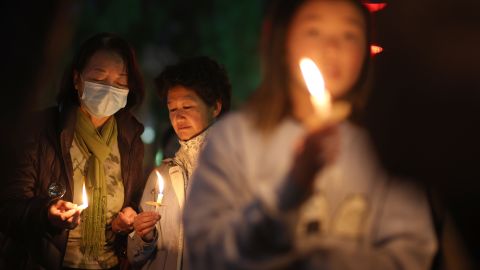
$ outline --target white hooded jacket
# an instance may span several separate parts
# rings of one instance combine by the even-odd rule
[[[378,164],[365,132],[349,123],[340,125],[340,149],[335,164],[318,173],[313,194],[307,201],[303,200],[308,192],[291,184],[288,173],[292,165],[295,145],[305,133],[304,127],[292,119],[285,119],[268,138],[253,127],[244,113],[240,112],[224,118],[212,129],[193,178],[184,216],[185,233],[189,248],[189,255],[193,269],[385,269],[429,269],[436,248],[436,242],[427,200],[421,190],[405,181],[398,181],[387,175]]]

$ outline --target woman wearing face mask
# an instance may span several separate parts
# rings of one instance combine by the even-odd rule
[[[65,72],[58,98],[58,107],[47,109],[39,117],[40,128],[19,160],[19,165],[13,178],[8,181],[2,193],[1,216],[7,220],[9,234],[24,247],[22,251],[28,259],[18,260],[16,269],[119,269],[125,253],[127,235],[133,228],[133,221],[144,184],[142,175],[143,145],[140,138],[144,128],[129,111],[140,104],[144,95],[144,87],[133,49],[124,39],[110,33],[102,33],[92,37],[83,44],[75,56],[71,65]],[[79,207],[84,204],[83,186],[88,199],[88,208]]]
[[[429,269],[436,245],[426,198],[420,190],[408,183],[395,180],[380,167],[370,146],[368,136],[357,119],[360,107],[355,106],[362,96],[369,68],[369,13],[359,0],[279,0],[274,2],[266,24],[263,51],[263,80],[261,86],[243,110],[226,118],[212,129],[196,170],[184,215],[185,231],[192,267],[198,269]],[[298,63],[305,57],[313,59],[323,74],[326,86],[335,102],[341,100],[354,104],[352,119],[319,123],[324,115],[316,113]]]
[[[225,70],[214,61],[206,57],[198,57],[185,60],[176,65],[167,67],[156,79],[157,88],[162,101],[166,101],[169,113],[170,121],[179,140],[180,148],[172,159],[167,159],[150,175],[143,194],[141,206],[145,211],[136,216],[134,223],[135,234],[129,237],[128,248],[128,257],[134,266],[144,269],[165,269],[169,270],[188,269],[181,219],[181,214],[190,180],[197,163],[198,155],[203,146],[209,128],[217,119],[229,110],[230,104],[231,87]],[[157,172],[163,177],[163,205],[154,211],[151,206],[145,205],[146,201],[156,201],[158,193]]]

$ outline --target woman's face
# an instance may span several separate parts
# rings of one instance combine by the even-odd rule
[[[221,103],[219,102],[214,106],[208,106],[194,91],[179,85],[168,90],[167,99],[167,105],[169,112],[169,117],[172,125],[178,137],[182,140],[188,140],[197,135],[207,128],[214,120],[218,116],[221,109]]]
[[[79,92],[79,97],[82,97],[84,86],[84,81],[88,81],[111,86],[124,89],[128,89],[128,76],[123,59],[117,53],[108,51],[101,50],[94,53],[88,61],[81,73],[75,71],[74,76],[74,83],[75,87]]]
[[[317,64],[325,80],[326,88],[334,98],[342,97],[355,85],[362,68],[366,50],[366,22],[360,10],[348,1],[330,0],[310,0],[301,5],[292,19],[287,36],[286,48],[288,64],[292,80],[291,85],[295,95],[303,95],[308,92],[296,90],[306,87],[299,66],[300,58],[309,57]]]

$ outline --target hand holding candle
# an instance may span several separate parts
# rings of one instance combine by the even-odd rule
[[[303,121],[306,126],[308,131],[304,139],[300,142],[296,149],[294,165],[291,170],[290,174],[296,183],[300,186],[304,187],[308,190],[313,190],[316,177],[319,170],[323,169],[326,165],[334,160],[338,153],[339,141],[337,124],[345,119],[348,115],[350,111],[350,105],[345,102],[333,102],[329,92],[325,89],[325,82],[320,71],[314,62],[308,58],[302,58],[300,62],[300,68],[309,92],[314,111],[313,115]]]
[[[149,242],[153,240],[154,236],[153,232],[157,223],[160,219],[161,217],[159,213],[151,211],[146,211],[148,212],[142,212],[137,215],[134,220],[133,226],[136,234],[138,234],[145,242]]]
[[[48,217],[51,223],[55,226],[59,228],[71,230],[80,224],[80,213],[88,207],[88,198],[85,186],[85,183],[83,183],[82,194],[82,205],[78,206],[73,203],[61,200],[56,201],[56,203],[50,206],[48,213]]]
[[[80,213],[81,213],[75,204],[62,200],[57,200],[55,203],[49,206],[47,217],[51,224],[56,227],[60,229],[64,229],[69,230],[73,229],[80,224]]]
[[[299,63],[302,74],[307,86],[307,88],[311,96],[311,100],[315,110],[315,115],[307,120],[305,124],[311,128],[317,128],[320,126],[338,123],[346,118],[350,112],[350,104],[345,102],[337,101],[333,103],[332,102],[330,94],[325,87],[325,82],[321,73],[314,61],[309,58],[302,58]]]
[[[159,207],[166,205],[162,204],[163,200],[164,184],[165,186],[164,180],[158,170],[155,170],[156,181],[155,182],[155,187],[152,191],[154,197],[154,201],[146,201],[145,204],[150,206],[154,206],[154,211],[140,213],[135,219],[134,226],[135,231],[144,241],[149,242],[153,239],[153,231],[156,226],[158,232],[162,235],[162,230],[160,225],[158,221],[160,220],[160,216],[158,213]]]

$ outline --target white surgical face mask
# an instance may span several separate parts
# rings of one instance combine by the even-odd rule
[[[81,97],[82,102],[85,106],[88,112],[92,115],[99,118],[106,117],[110,116],[116,113],[117,111],[126,106],[129,90],[125,89],[117,88],[112,86],[86,81],[84,81],[84,86],[83,93]]]

